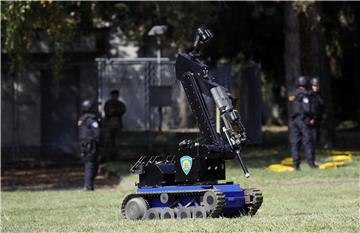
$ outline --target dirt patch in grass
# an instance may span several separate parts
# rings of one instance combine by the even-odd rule
[[[83,186],[83,180],[84,172],[82,166],[74,166],[70,167],[42,168],[10,168],[2,169],[1,174],[1,187],[2,191],[29,190],[33,191],[48,190],[75,189],[81,189]],[[98,174],[95,181],[95,188],[112,188],[116,187],[119,183],[119,179],[110,177],[110,179],[102,174]]]

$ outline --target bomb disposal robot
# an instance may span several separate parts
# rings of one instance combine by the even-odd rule
[[[219,183],[218,180],[225,180],[225,161],[237,157],[246,177],[251,176],[241,156],[241,147],[247,140],[245,130],[242,124],[240,115],[233,107],[233,97],[227,89],[213,81],[213,77],[209,75],[208,67],[198,59],[200,54],[200,47],[212,38],[214,34],[209,30],[202,27],[197,29],[193,51],[185,54],[179,54],[176,61],[176,76],[181,82],[199,126],[202,138],[196,141],[185,140],[180,143],[177,154],[165,157],[155,156],[142,156],[130,170],[139,175],[139,180],[136,193],[129,194],[124,198],[121,208],[121,212],[126,219],[136,220],[145,219],[190,218],[201,218],[222,216],[227,217],[232,217],[244,215],[254,215],[262,204],[262,193],[256,189],[244,189],[238,184],[231,182]],[[214,103],[219,110],[223,125],[221,134],[216,132],[215,121],[211,110]]]

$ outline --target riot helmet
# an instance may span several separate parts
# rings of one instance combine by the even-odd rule
[[[304,86],[305,87],[307,85],[308,79],[306,76],[299,76],[297,80],[297,86]]]
[[[316,86],[320,86],[319,78],[317,77],[313,77],[310,82],[312,84],[310,85]]]
[[[82,111],[85,112],[90,112],[95,111],[95,102],[89,99],[87,99],[83,101],[82,104]]]

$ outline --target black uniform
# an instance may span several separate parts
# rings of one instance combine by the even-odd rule
[[[307,161],[310,167],[315,167],[315,156],[313,152],[313,142],[310,129],[309,122],[311,118],[310,100],[310,96],[308,92],[304,89],[298,88],[294,94],[293,99],[288,98],[291,102],[292,109],[290,127],[290,134],[291,152],[293,159],[293,166],[298,170],[301,160],[299,154],[300,148],[302,144],[305,155],[306,155]]]
[[[96,176],[98,167],[98,146],[100,142],[100,120],[95,114],[90,112],[87,112],[81,116],[78,122],[79,132],[80,151],[84,162],[85,167],[84,184],[84,188],[87,190],[94,190],[94,180]]]
[[[324,102],[319,92],[313,92],[313,90],[310,94],[310,99],[311,113],[313,114],[312,118],[313,118],[315,122],[313,126],[311,126],[311,134],[314,142],[313,147],[314,145],[314,152],[316,146],[319,142],[320,137],[320,133],[321,121],[322,121],[325,108],[324,107]]]

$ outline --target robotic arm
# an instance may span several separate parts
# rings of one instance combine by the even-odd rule
[[[225,88],[212,80],[213,79],[209,74],[207,65],[206,65],[198,59],[200,46],[209,41],[213,36],[211,31],[202,27],[197,29],[193,51],[187,54],[179,54],[175,65],[177,78],[181,81],[191,107],[198,122],[200,130],[206,143],[210,145],[223,145],[223,138],[215,131],[215,121],[211,114],[212,108],[211,104],[215,103],[221,114],[221,118],[224,125],[222,130],[226,137],[231,149],[236,155],[247,178],[250,176],[247,168],[241,156],[241,146],[245,143],[247,139],[244,126],[242,124],[240,115],[237,110],[235,110],[232,104],[233,97],[231,95]]]
[[[231,98],[233,98],[230,93],[228,93],[226,89],[221,86],[219,86],[211,89],[210,91],[212,95],[217,107],[220,111],[221,118],[224,125],[222,129],[232,150],[235,152],[238,159],[244,172],[245,176],[247,179],[250,175],[246,165],[242,159],[241,154],[241,147],[247,140],[246,132],[241,120],[241,117],[237,110],[234,109],[232,103]]]

